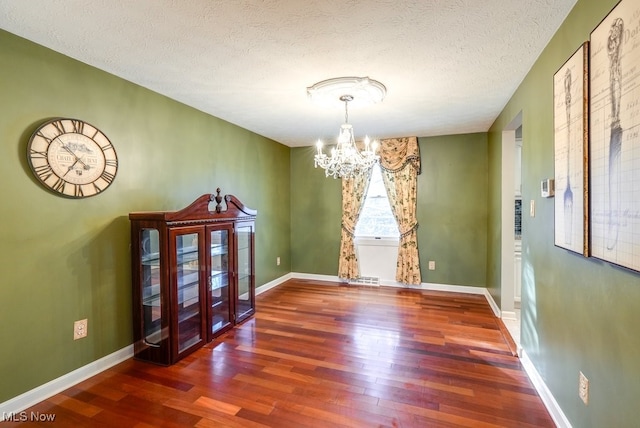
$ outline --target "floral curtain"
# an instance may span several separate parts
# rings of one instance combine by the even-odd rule
[[[421,284],[421,279],[417,238],[417,231],[418,225],[416,213],[417,203],[417,176],[421,171],[420,155],[418,142],[416,137],[404,137],[406,138],[387,139],[381,141],[380,158],[380,164],[382,168],[382,174],[392,211],[396,219],[400,233],[396,277],[396,281],[407,284]]]
[[[338,272],[339,279],[355,279],[359,277],[359,272],[354,239],[355,229],[365,197],[371,174],[370,169],[368,174],[363,174],[350,179],[342,179],[342,224],[340,254]]]

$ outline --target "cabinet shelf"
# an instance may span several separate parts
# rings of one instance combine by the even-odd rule
[[[143,306],[155,307],[159,307],[161,302],[160,298],[160,294],[156,294],[156,295],[146,298],[143,301]]]
[[[219,307],[225,303],[229,301],[225,299],[216,302],[212,304],[212,308],[216,308]]]
[[[186,303],[188,305],[194,302],[198,303],[200,296],[200,286],[199,282],[194,282],[178,289],[178,305],[182,306]]]
[[[220,330],[225,327],[225,326],[230,324],[230,320],[227,319],[219,315],[212,317],[212,329],[215,330]]]
[[[160,262],[159,253],[150,253],[141,257],[141,264],[147,266],[159,266]]]
[[[214,244],[212,245],[211,246],[210,254],[213,258],[213,256],[218,256],[227,255],[228,253],[228,246],[226,245],[218,244]]]
[[[196,262],[199,260],[199,254],[196,250],[195,252],[187,253],[181,254],[183,255],[178,255],[177,261],[176,263],[178,266],[183,265],[188,265],[189,263]]]
[[[185,310],[179,311],[178,320],[178,324],[181,324],[190,320],[194,318],[195,317],[200,317],[200,313],[199,308],[197,305],[191,305],[189,310]]]
[[[210,290],[212,291],[220,289],[229,285],[228,276],[228,272],[218,271],[212,271],[210,279]]]
[[[147,335],[145,338],[145,344],[149,346],[155,347],[159,347],[162,339],[162,334],[161,330],[159,330]]]
[[[177,280],[178,289],[188,286],[199,281],[199,272],[196,270],[183,270],[183,272],[190,272],[182,275],[178,275]]]

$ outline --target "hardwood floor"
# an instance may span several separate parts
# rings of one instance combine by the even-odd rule
[[[55,423],[0,423],[0,428],[15,426],[154,427],[421,427],[554,427],[551,419],[504,336],[500,325],[483,296],[379,287],[348,286],[304,280],[292,280],[258,296],[256,316],[173,366],[162,367],[134,360],[128,360],[27,410],[55,416]]]

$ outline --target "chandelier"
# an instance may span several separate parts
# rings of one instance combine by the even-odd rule
[[[319,139],[316,145],[317,153],[314,158],[316,167],[323,168],[327,177],[349,179],[359,175],[365,173],[378,161],[379,157],[376,153],[378,143],[370,141],[366,136],[364,140],[364,146],[360,151],[356,144],[352,125],[348,123],[348,103],[354,101],[355,96],[350,93],[358,93],[364,96],[359,101],[366,103],[381,101],[386,92],[386,88],[380,83],[366,78],[336,78],[317,83],[308,89],[309,95],[313,98],[325,98],[338,90],[343,93],[337,98],[344,103],[345,115],[345,122],[341,126],[336,146],[332,148],[329,156],[323,152],[323,143]]]

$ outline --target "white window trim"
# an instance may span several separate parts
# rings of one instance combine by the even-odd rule
[[[357,245],[380,246],[393,246],[397,247],[399,244],[399,237],[386,237],[364,236],[356,236],[355,241]]]

